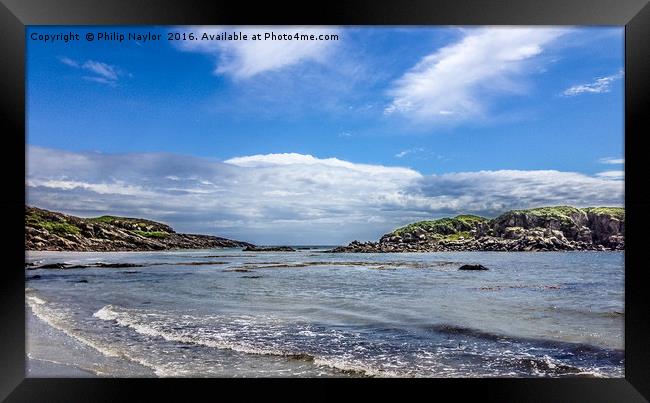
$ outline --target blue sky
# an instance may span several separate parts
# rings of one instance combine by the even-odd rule
[[[218,234],[261,243],[341,243],[356,239],[375,239],[385,232],[413,220],[470,212],[493,216],[505,210],[548,204],[623,205],[623,65],[624,28],[539,27],[175,27],[80,27],[31,27],[27,34],[27,83],[28,203],[83,216],[102,214],[138,215],[167,222],[183,231]],[[337,41],[166,41],[166,32],[202,32],[299,32],[337,34]],[[162,32],[162,40],[154,42],[116,41],[43,42],[29,40],[31,33],[64,33],[72,30],[84,37],[86,32]]]

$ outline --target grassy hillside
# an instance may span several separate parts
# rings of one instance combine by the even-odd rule
[[[561,222],[568,224],[572,223],[571,216],[581,215],[583,211],[577,208],[569,206],[554,206],[550,207],[544,207],[520,210],[512,210],[505,213],[494,219],[494,221],[499,221],[505,217],[506,217],[518,214],[523,214],[543,219],[555,219]]]
[[[453,218],[443,218],[435,220],[420,221],[397,229],[391,234],[401,236],[416,231],[418,228],[428,233],[444,236],[457,235],[458,237],[465,235],[465,237],[469,236],[469,231],[475,228],[477,224],[489,221],[488,219],[483,217],[472,215],[459,215]]]

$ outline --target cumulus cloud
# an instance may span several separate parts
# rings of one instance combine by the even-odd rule
[[[478,171],[425,176],[409,168],[355,163],[334,158],[323,158],[295,153],[242,156],[223,161],[164,153],[109,154],[97,153],[78,153],[28,146],[27,200],[29,204],[82,216],[90,216],[106,214],[138,216],[166,222],[182,232],[208,233],[260,243],[339,244],[355,239],[372,240],[399,226],[415,220],[461,213],[472,213],[493,216],[508,209],[560,204],[580,205],[623,205],[623,180],[609,175],[590,176],[578,173],[553,171]]]
[[[506,27],[472,29],[459,41],[444,47],[426,56],[394,83],[388,93],[392,100],[384,110],[387,115],[399,114],[418,122],[455,122],[485,116],[490,102],[495,96],[510,93],[522,93],[524,86],[521,79],[532,72],[530,62],[543,52],[545,47],[566,31],[562,29]]]
[[[207,54],[216,60],[215,74],[223,74],[238,79],[246,79],[265,72],[278,70],[304,62],[313,62],[322,63],[327,59],[333,49],[337,45],[337,41],[292,39],[288,40],[264,40],[264,34],[272,32],[277,35],[319,35],[326,35],[337,34],[339,30],[329,27],[244,27],[230,26],[228,27],[197,27],[186,30],[201,37],[205,34],[210,35],[222,35],[226,33],[240,32],[248,36],[248,40],[207,40],[185,41],[178,42],[180,49],[187,51]],[[252,35],[261,34],[262,40],[251,40]]]
[[[594,82],[585,84],[576,85],[572,86],[564,91],[562,95],[569,97],[579,95],[585,93],[603,93],[610,92],[611,90],[612,83],[619,79],[623,78],[623,72],[622,70],[617,73],[612,75],[598,78],[596,78]]]
[[[66,57],[60,57],[60,62],[66,65],[74,68],[83,70],[91,74],[82,77],[86,80],[114,86],[118,81],[120,77],[125,74],[117,67],[106,63],[93,60],[86,60],[85,62],[81,63]]]
[[[620,180],[611,181],[598,176],[594,177],[579,173],[550,170],[498,170],[493,171],[463,172],[429,176],[420,181],[415,189],[411,189],[412,194],[420,196],[419,201],[426,203],[420,207],[432,210],[444,210],[450,212],[472,212],[489,216],[493,216],[507,210],[549,205],[571,205],[579,207],[596,206],[623,205],[624,182]]]

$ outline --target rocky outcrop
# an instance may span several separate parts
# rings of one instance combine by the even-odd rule
[[[176,233],[171,227],[165,224],[145,219],[109,216],[105,216],[93,218],[81,218],[64,214],[26,206],[25,211],[25,250],[78,251],[141,251],[179,249],[195,249],[229,247],[241,247],[254,246],[249,243],[214,236]]]
[[[559,206],[522,210],[515,210],[507,212],[491,220],[480,217],[467,215],[430,221],[424,221],[407,225],[381,237],[380,242],[362,242],[354,241],[347,246],[335,248],[330,252],[358,252],[365,253],[398,252],[473,251],[560,251],[583,250],[624,250],[625,241],[624,234],[625,214],[623,208],[614,208],[604,207],[580,209],[568,206]]]
[[[267,247],[251,246],[247,246],[247,247],[243,249],[243,251],[264,252],[296,252],[296,249],[293,248],[288,246],[277,246]]]

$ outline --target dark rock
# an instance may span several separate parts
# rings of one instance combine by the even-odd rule
[[[481,271],[489,270],[488,268],[482,265],[478,264],[474,265],[470,264],[466,265],[464,265],[459,268],[458,270],[462,270]]]
[[[36,280],[41,279],[41,276],[39,275],[33,275],[35,276],[30,276],[25,279],[27,280]]]
[[[83,279],[76,281],[76,283],[88,283],[88,280],[84,279]]]
[[[220,261],[207,261],[205,262],[184,262],[174,263],[172,264],[183,265],[195,266],[212,265],[220,265],[225,264],[228,262]]]
[[[139,267],[143,267],[145,266],[141,264],[123,263],[98,263],[94,265],[91,266],[93,267],[108,268],[128,268]]]
[[[243,251],[264,252],[294,252],[297,250],[293,248],[288,246],[261,247],[251,245],[244,248]]]
[[[69,267],[66,264],[62,263],[53,263],[51,264],[47,264],[39,266],[32,267],[29,269],[65,269]]]

